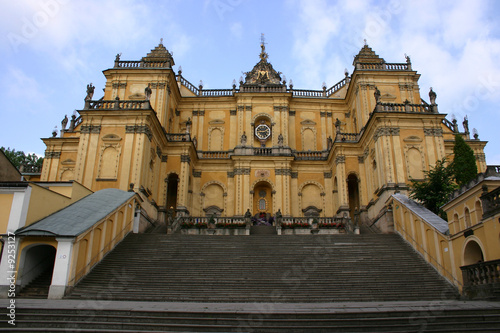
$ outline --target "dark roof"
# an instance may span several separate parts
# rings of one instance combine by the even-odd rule
[[[87,196],[76,202],[26,227],[20,229],[15,233],[21,236],[61,236],[74,237],[84,232],[111,213],[126,202],[136,194],[133,192],[127,192],[117,189],[110,188],[99,191]]]
[[[413,200],[402,194],[398,193],[391,196],[396,199],[396,200],[403,204],[414,213],[436,229],[443,234],[447,234],[449,231],[448,223],[437,215],[423,206],[419,204]]]

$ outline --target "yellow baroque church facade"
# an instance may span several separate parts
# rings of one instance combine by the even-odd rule
[[[430,89],[429,100],[423,100],[418,82],[420,75],[413,69],[409,57],[402,63],[388,63],[365,44],[354,58],[352,75],[348,73],[335,85],[318,90],[297,89],[274,69],[262,43],[258,63],[229,89],[203,89],[202,83],[197,87],[173,69],[174,61],[172,54],[161,43],[139,61],[123,61],[118,54],[113,67],[104,71],[106,81],[103,98],[93,100],[94,86],[88,85],[84,108],[63,122],[62,134],[43,139],[47,147],[40,181],[50,182],[73,180],[94,191],[109,188],[134,191],[140,194],[142,209],[151,220],[165,222],[170,212],[178,215],[243,217],[248,211],[253,215],[261,213],[291,217],[313,216],[326,217],[350,216],[367,223],[376,219],[392,194],[396,192],[406,193],[411,179],[423,179],[425,170],[432,168],[437,160],[453,154],[454,136],[460,132],[474,151],[479,171],[487,170],[483,149],[486,143],[470,136],[466,120],[461,133],[455,120],[451,122],[438,109],[435,92]]]

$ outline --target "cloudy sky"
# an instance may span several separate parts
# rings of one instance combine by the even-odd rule
[[[464,0],[438,1],[430,0],[409,1],[403,0],[385,1],[363,0],[336,1],[324,0],[289,0],[277,1],[245,0],[163,0],[154,1],[135,0],[15,0],[0,4],[0,129],[0,145],[43,155],[45,147],[40,138],[49,136],[65,115],[83,107],[86,85],[91,82],[96,86],[95,99],[101,98],[104,81],[102,70],[112,67],[116,53],[122,53],[121,60],[138,60],[158,44],[162,38],[166,47],[174,53],[175,69],[182,66],[184,76],[196,85],[202,79],[206,88],[227,88],[258,61],[260,34],[265,33],[270,62],[299,88],[320,89],[323,82],[329,87],[343,78],[345,67],[352,73],[352,59],[366,41],[386,62],[405,62],[404,54],[411,56],[413,68],[421,74],[420,87],[423,98],[428,100],[427,92],[431,86],[437,93],[440,112],[448,114],[448,119],[457,118],[461,124],[464,116],[468,116],[470,129],[476,128],[480,139],[489,141],[486,151],[488,165],[500,165],[500,40],[500,1]]]

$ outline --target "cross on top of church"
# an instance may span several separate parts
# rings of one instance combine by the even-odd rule
[[[267,60],[268,56],[268,55],[265,51],[265,40],[264,33],[261,33],[261,52],[260,56],[261,60]]]

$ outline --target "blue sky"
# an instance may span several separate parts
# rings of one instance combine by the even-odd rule
[[[95,98],[101,98],[105,80],[102,71],[113,66],[115,55],[122,52],[121,60],[138,60],[156,46],[162,37],[165,46],[174,53],[175,69],[180,65],[186,78],[196,85],[203,79],[205,88],[227,88],[258,61],[260,34],[265,33],[270,62],[299,88],[320,89],[323,82],[329,87],[343,78],[345,68],[352,73],[352,59],[366,41],[386,62],[405,62],[404,54],[411,56],[413,68],[421,74],[420,83],[421,95],[427,100],[430,86],[436,91],[440,112],[455,116],[461,125],[464,115],[468,116],[470,129],[476,128],[480,139],[490,141],[485,149],[489,165],[500,165],[500,107],[500,21],[497,17],[500,12],[500,1],[435,1],[431,0],[409,1],[398,0],[388,1],[355,0],[345,1],[307,0],[262,1],[258,0],[165,0],[161,1],[107,0],[16,0],[0,4],[0,112],[0,145],[43,155],[45,147],[40,138],[50,136],[55,125],[59,126],[65,115],[83,107],[86,85],[91,82],[96,86]]]

